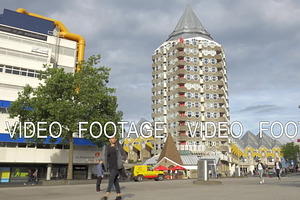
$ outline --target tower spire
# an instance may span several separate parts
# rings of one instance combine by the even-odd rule
[[[213,39],[210,35],[205,29],[192,9],[188,4],[184,12],[181,17],[174,30],[169,36],[168,40],[166,41],[176,40],[180,38],[186,39],[189,38],[198,37],[202,37],[210,40],[214,40]]]

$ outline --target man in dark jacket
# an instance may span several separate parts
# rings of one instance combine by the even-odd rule
[[[278,182],[281,182],[281,178],[280,174],[282,167],[282,165],[280,161],[279,162],[279,158],[276,158],[275,164],[274,165],[278,179]]]
[[[105,148],[104,165],[107,172],[107,169],[110,173],[109,178],[109,182],[108,186],[107,191],[104,197],[101,198],[101,200],[107,200],[112,188],[113,184],[114,184],[116,189],[117,195],[116,200],[121,200],[121,194],[118,176],[119,176],[120,172],[124,167],[123,164],[126,160],[127,156],[123,148],[117,140],[116,137],[110,138],[110,144]]]

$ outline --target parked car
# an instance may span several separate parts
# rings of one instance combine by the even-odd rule
[[[153,179],[157,181],[162,181],[164,179],[165,175],[163,171],[156,171],[151,167],[153,166],[143,165],[137,165],[132,168],[132,177],[134,181],[142,182],[144,179],[145,178],[149,179]]]

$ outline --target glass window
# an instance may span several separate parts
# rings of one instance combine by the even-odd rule
[[[186,71],[190,71],[191,70],[191,66],[187,65],[186,67]]]
[[[189,74],[185,75],[187,80],[191,80],[191,76],[192,75]]]
[[[218,86],[216,85],[212,85],[212,88],[215,92],[218,88]]]
[[[198,70],[198,66],[194,66],[194,71],[197,72]]]
[[[186,58],[185,56],[185,61],[189,63],[191,60],[191,59],[188,55]]]
[[[187,114],[188,117],[192,117],[192,112],[190,111],[188,111]]]
[[[219,79],[215,76],[212,76],[212,81],[215,82]]]
[[[208,58],[204,58],[203,60],[204,64],[208,64],[209,63],[209,59]]]
[[[199,99],[199,93],[195,93],[194,96],[195,99]]]
[[[212,58],[211,61],[212,64],[216,64],[216,62],[217,62],[215,58]]]
[[[205,97],[207,100],[210,99],[210,94],[205,94]]]
[[[194,108],[199,108],[200,107],[200,103],[199,102],[195,102],[194,106],[196,107]]]
[[[205,66],[204,68],[204,72],[207,72],[205,73],[209,72],[209,67]]]
[[[213,117],[216,118],[218,118],[219,117],[219,113],[213,113]]]
[[[195,81],[199,80],[199,76],[198,75],[194,75],[193,78]]]
[[[213,103],[213,108],[217,109],[218,107],[218,103]]]
[[[186,102],[186,106],[189,108],[193,107],[192,106],[192,103],[190,102]]]
[[[207,81],[211,80],[210,79],[210,77],[206,75],[205,77],[204,75],[204,80]]]
[[[193,97],[192,96],[192,95],[189,91],[187,94],[186,92],[186,97],[189,98]]]
[[[185,48],[184,50],[186,54],[190,54],[190,49],[189,48]]]
[[[213,73],[217,72],[217,68],[216,67],[212,67],[211,70]]]
[[[186,40],[184,41],[186,45],[190,45],[190,41],[188,40]]]
[[[212,97],[214,100],[217,100],[218,96],[217,94],[213,94]]]
[[[209,90],[210,89],[210,85],[206,84],[205,83],[204,88],[205,90]]]
[[[206,115],[207,118],[211,118],[211,113],[209,112],[207,112]]]
[[[198,118],[200,117],[200,112],[195,112],[195,117]]]
[[[197,63],[198,62],[198,58],[196,57],[194,57],[193,60],[194,63]]]
[[[193,39],[192,42],[193,46],[197,46],[197,40]]]
[[[195,55],[199,52],[198,51],[195,47],[193,50],[193,54]]]

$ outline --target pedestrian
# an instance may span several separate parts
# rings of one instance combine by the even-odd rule
[[[280,172],[281,174],[282,165],[280,161],[279,162],[279,157],[278,159],[277,157],[274,165],[278,179],[278,182],[281,182],[281,177]]]
[[[259,163],[257,165],[258,172],[260,179],[260,184],[264,183],[263,173],[265,169],[265,167],[261,162],[261,160],[259,160]]]
[[[96,192],[100,192],[101,191],[100,189],[100,185],[104,176],[103,164],[103,160],[101,159],[100,159],[98,164],[97,167],[97,177],[96,188]]]
[[[33,178],[33,174],[31,169],[28,169],[27,180],[27,182],[23,184],[25,185],[30,184],[34,185],[33,181],[32,183]]]
[[[228,173],[227,169],[225,172],[226,178],[228,174]]]
[[[38,169],[35,169],[34,173],[33,174],[33,181],[37,184],[38,184],[38,180],[39,182],[38,177]]]
[[[109,178],[109,182],[107,190],[105,196],[100,199],[103,200],[107,200],[110,194],[113,184],[115,185],[117,195],[116,200],[120,200],[122,199],[121,194],[118,176],[124,167],[123,164],[127,158],[127,156],[123,148],[117,140],[115,136],[109,139],[110,143],[105,149],[105,154],[104,165],[106,170],[109,170],[110,173]]]

